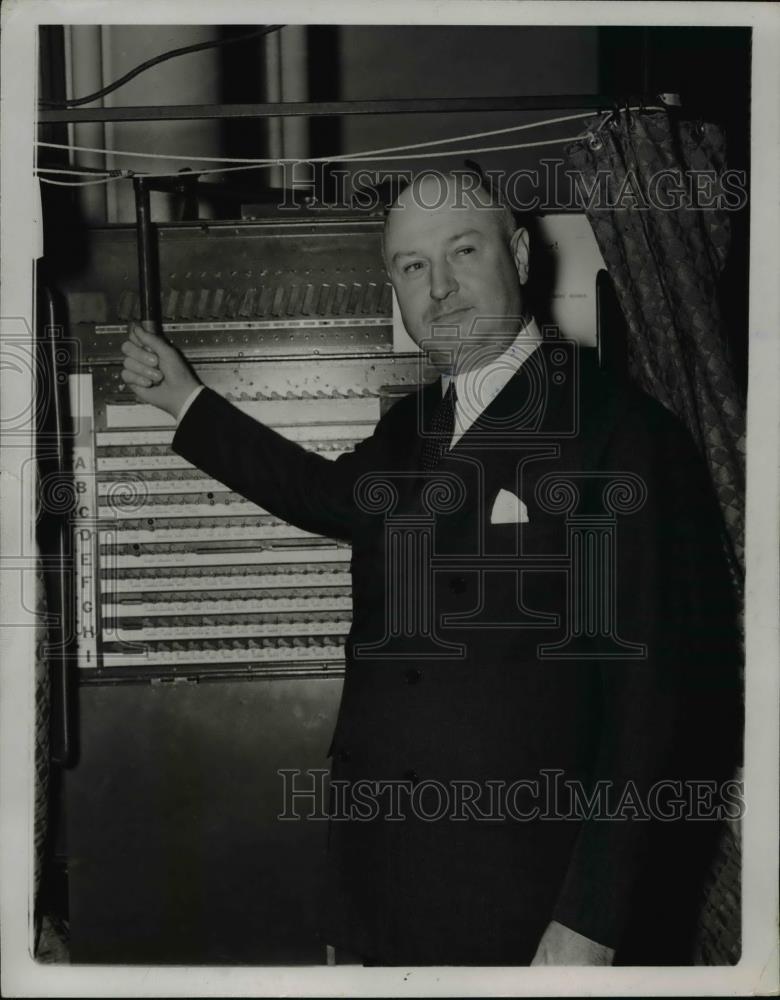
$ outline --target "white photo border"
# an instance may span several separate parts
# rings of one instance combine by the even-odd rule
[[[34,620],[21,601],[21,571],[0,574],[0,938],[3,996],[483,996],[768,995],[778,991],[778,777],[780,688],[778,622],[780,365],[780,208],[778,172],[780,148],[780,7],[768,3],[550,2],[395,0],[338,0],[329,4],[286,0],[226,0],[218,8],[209,0],[6,0],[2,7],[0,102],[0,345],[33,329],[33,267],[39,199],[33,174],[39,24],[203,24],[292,23],[437,24],[746,26],[753,28],[750,253],[746,628],[746,700],[745,815],[743,823],[743,944],[741,961],[733,967],[597,968],[451,968],[95,966],[45,965],[32,959],[32,912],[34,741]],[[34,553],[34,511],[23,509],[19,475],[23,463],[34,458],[34,439],[0,442],[0,551],[7,564]],[[25,410],[32,396],[32,372],[13,371],[0,364],[0,423]],[[28,620],[31,627],[8,627]]]

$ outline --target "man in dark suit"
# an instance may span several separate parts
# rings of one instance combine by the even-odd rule
[[[332,786],[340,796],[328,839],[331,858],[325,940],[378,964],[597,964],[675,961],[684,951],[683,899],[698,886],[685,845],[691,803],[689,781],[717,781],[726,774],[727,736],[714,737],[735,656],[729,588],[719,545],[719,516],[703,463],[679,422],[649,398],[601,372],[590,352],[540,335],[523,299],[529,264],[528,236],[486,190],[462,175],[424,175],[403,191],[387,216],[383,252],[406,328],[441,373],[442,378],[400,400],[381,419],[372,437],[332,463],[305,450],[243,414],[198,381],[179,354],[161,338],[136,327],[125,345],[124,380],[141,400],[160,406],[179,420],[173,450],[270,512],[309,531],[351,541],[354,610],[341,706],[332,744]]]

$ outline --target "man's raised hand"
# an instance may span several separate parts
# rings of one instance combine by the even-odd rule
[[[125,357],[121,377],[139,400],[157,406],[176,418],[187,399],[200,382],[181,353],[162,337],[145,329],[138,322],[129,325],[129,339],[124,342],[121,349]]]

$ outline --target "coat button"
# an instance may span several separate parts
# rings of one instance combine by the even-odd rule
[[[454,593],[459,595],[464,593],[467,588],[467,584],[466,579],[462,576],[456,576],[451,578],[450,583],[450,588]]]
[[[341,762],[347,762],[351,760],[351,753],[346,749],[341,748],[338,752],[338,757]]]
[[[404,671],[404,674],[407,684],[411,685],[416,684],[421,680],[422,674],[420,670],[416,668],[409,668]]]
[[[419,775],[417,773],[414,769],[408,769],[403,774],[403,780],[410,782],[414,785],[418,783],[419,779]]]

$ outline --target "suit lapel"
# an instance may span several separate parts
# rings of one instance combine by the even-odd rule
[[[574,418],[572,411],[578,394],[571,390],[577,375],[576,357],[563,366],[558,356],[553,354],[558,346],[553,342],[544,342],[526,361],[444,457],[437,471],[459,475],[466,489],[466,498],[461,508],[463,514],[473,514],[476,508],[490,504],[504,481],[513,482],[517,462],[522,455],[540,448],[547,452],[556,446],[560,430],[571,425]],[[554,374],[564,376],[560,381],[550,376]],[[483,511],[480,520],[486,520],[487,511]]]
[[[588,440],[581,435],[584,417],[582,396],[594,394],[581,391],[589,379],[580,377],[582,366],[585,377],[595,363],[585,355],[593,354],[555,339],[543,342],[512,376],[505,386],[444,456],[438,468],[428,478],[455,476],[466,495],[457,511],[445,519],[454,528],[465,515],[485,521],[489,513],[482,508],[491,503],[501,485],[517,491],[514,474],[520,457],[532,450],[553,457],[554,451],[561,455],[565,447],[567,467],[577,468],[585,456]],[[408,429],[410,446],[402,458],[403,466],[410,471],[418,468],[425,434],[442,396],[440,380],[436,379],[420,390],[413,426]],[[405,508],[420,509],[419,485],[426,475],[420,474],[419,480],[409,479],[409,489],[402,504]],[[527,493],[530,482],[522,484]]]
[[[576,377],[576,363],[568,359],[568,364],[555,363],[555,351],[561,349],[554,342],[546,341],[541,344],[511,377],[505,386],[465,432],[449,454],[456,454],[458,449],[468,449],[478,444],[483,447],[510,448],[531,437],[550,434],[560,424],[561,408],[568,398],[571,380]],[[561,378],[552,378],[553,373]]]

